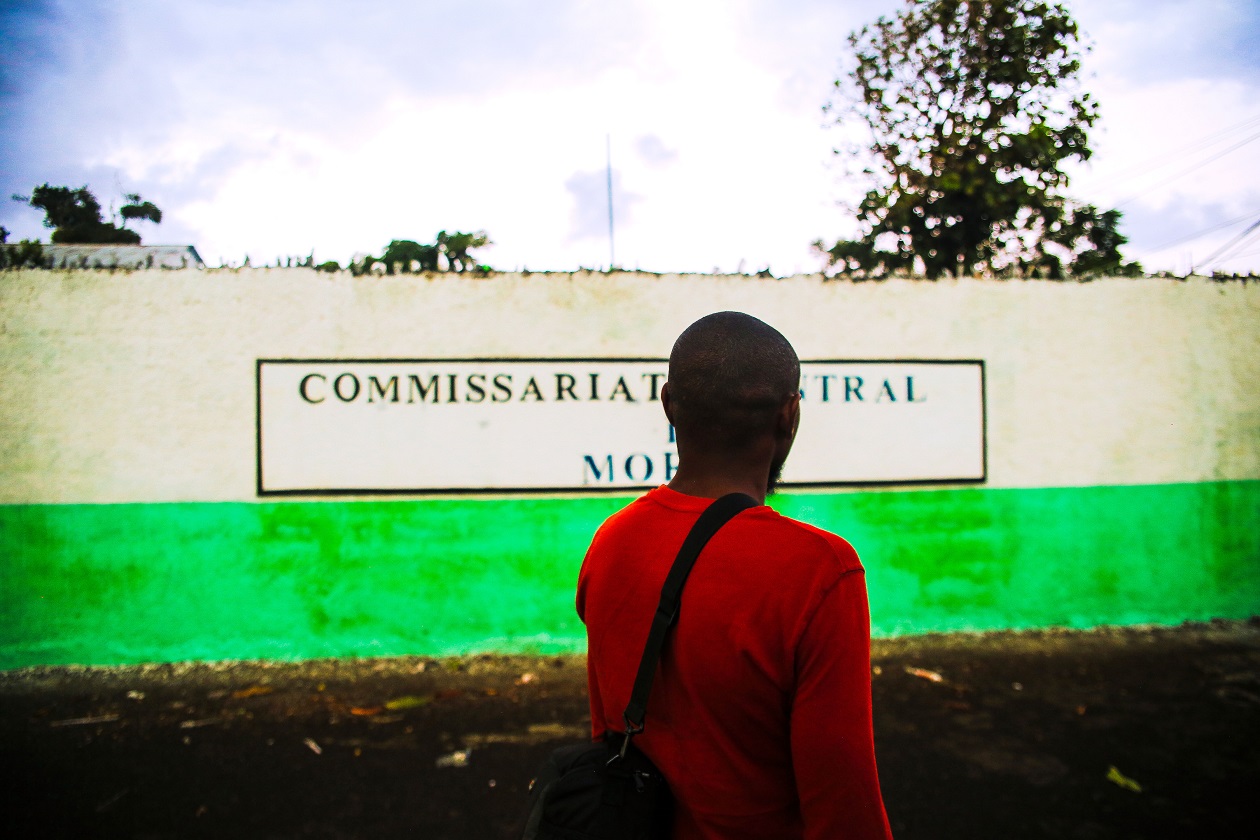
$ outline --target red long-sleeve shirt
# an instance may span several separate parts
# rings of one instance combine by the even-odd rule
[[[678,621],[666,642],[648,704],[645,732],[634,740],[666,776],[677,802],[675,836],[680,840],[695,838],[890,838],[878,782],[872,732],[868,608],[863,569],[852,547],[840,537],[788,518],[763,506],[743,511],[717,533],[700,556],[684,588]],[[588,671],[593,736],[625,728],[621,721],[664,579],[688,530],[711,500],[685,495],[661,486],[608,519],[594,537],[578,579],[577,610],[588,631]]]

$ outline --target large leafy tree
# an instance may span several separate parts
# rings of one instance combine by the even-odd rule
[[[54,229],[49,239],[56,244],[140,244],[141,236],[136,232],[103,220],[100,203],[86,186],[75,189],[63,186],[51,186],[46,183],[35,188],[30,197],[14,196],[15,200],[20,201],[43,211],[45,215],[44,226]],[[127,194],[128,203],[120,211],[124,221],[142,219],[157,223],[161,222],[161,211],[150,202],[145,201],[137,194]]]
[[[1089,158],[1088,131],[1098,117],[1096,103],[1077,87],[1082,45],[1077,25],[1061,5],[1037,0],[908,0],[905,8],[892,18],[882,18],[848,36],[856,61],[849,78],[836,81],[837,98],[826,107],[843,126],[857,125],[867,132],[869,190],[856,209],[862,234],[856,239],[814,244],[843,275],[878,278],[896,272],[921,273],[932,279],[949,274],[987,273],[1060,276],[1064,273],[1131,273],[1137,266],[1124,266],[1118,248],[1126,241],[1117,231],[1120,213],[1072,203],[1061,193],[1068,183],[1063,164]]]

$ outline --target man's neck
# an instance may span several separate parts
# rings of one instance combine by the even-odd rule
[[[768,466],[764,471],[734,468],[722,469],[711,468],[687,470],[685,466],[681,466],[666,486],[675,491],[687,495],[705,498],[717,498],[730,493],[744,493],[760,504],[764,504],[767,480],[769,472]]]

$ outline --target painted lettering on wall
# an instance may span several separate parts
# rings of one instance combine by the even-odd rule
[[[366,385],[357,371],[351,370],[330,376],[319,372],[308,373],[301,378],[297,390],[301,399],[310,404],[324,403],[330,395],[344,403],[353,403],[363,397],[365,402],[420,403],[483,403],[531,402],[600,401],[616,402],[659,401],[660,385],[665,381],[666,373],[654,371],[640,374],[641,382],[620,375],[607,391],[601,391],[600,372],[590,372],[581,381],[575,373],[559,372],[553,374],[554,381],[532,375],[523,380],[510,372],[438,373],[431,372],[387,375],[366,374]]]
[[[675,439],[659,403],[668,365],[660,359],[294,360],[259,360],[257,367],[258,442],[258,491],[261,495],[613,490],[649,487],[671,479],[680,464]],[[802,362],[802,425],[784,474],[783,486],[984,481],[984,366],[980,361],[866,361],[822,360]]]

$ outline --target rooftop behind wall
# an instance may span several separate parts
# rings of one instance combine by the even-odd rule
[[[45,244],[40,247],[45,268],[58,269],[169,269],[204,268],[204,262],[193,245],[93,245],[89,244],[51,245]],[[2,246],[10,258],[23,246],[19,244],[7,244]]]

